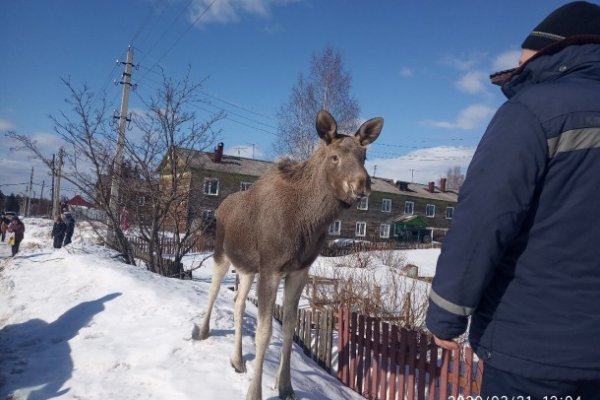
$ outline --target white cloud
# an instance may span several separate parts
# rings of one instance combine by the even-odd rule
[[[43,152],[47,152],[51,153],[56,151],[65,144],[61,138],[56,135],[48,133],[42,132],[34,133],[30,135],[32,140],[36,143],[39,149]]]
[[[478,104],[474,104],[460,111],[455,121],[441,121],[429,120],[422,122],[426,125],[439,128],[450,129],[473,129],[479,127],[494,114],[494,110],[486,105]]]
[[[475,69],[476,65],[477,67],[486,56],[482,53],[477,53],[467,56],[448,56],[443,59],[442,63],[450,66],[460,71],[467,71]]]
[[[280,5],[286,5],[296,0],[218,0],[206,11],[207,8],[214,0],[194,0],[189,16],[190,22],[200,18],[197,24],[212,22],[226,23],[233,22],[237,22],[241,19],[243,14],[257,15],[262,17],[266,17],[270,14],[270,10],[274,7]],[[202,17],[199,16],[204,13]]]
[[[414,71],[411,68],[407,67],[402,67],[399,72],[400,75],[404,77],[411,77],[414,75]]]
[[[518,66],[518,62],[521,52],[520,50],[510,50],[500,54],[493,60],[492,66],[494,71],[500,71],[513,68]]]
[[[410,182],[414,180],[415,183],[426,183],[432,181],[436,182],[442,177],[446,176],[447,170],[455,166],[460,166],[462,173],[466,173],[466,171],[475,151],[475,147],[463,147],[441,146],[436,147],[421,149],[396,158],[386,159],[368,159],[366,163],[366,167],[369,173],[373,175],[374,167],[377,166],[375,176],[385,178],[400,180]]]
[[[8,121],[1,119],[0,120],[0,130],[10,130],[15,128],[15,125],[12,123]]]
[[[456,84],[459,89],[464,92],[471,94],[487,93],[488,90],[486,85],[488,76],[489,75],[482,71],[470,71],[465,73],[461,78]]]

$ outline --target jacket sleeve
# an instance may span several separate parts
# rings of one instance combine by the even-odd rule
[[[439,338],[448,340],[461,335],[467,329],[468,317],[476,308],[485,289],[510,242],[519,232],[534,196],[537,184],[543,176],[546,167],[548,150],[547,140],[538,119],[523,105],[514,101],[508,101],[499,109],[485,132],[470,164],[461,190],[451,226],[444,241],[430,292],[426,323],[429,330]]]

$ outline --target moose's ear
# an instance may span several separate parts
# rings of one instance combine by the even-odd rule
[[[376,140],[382,130],[384,121],[382,117],[378,117],[369,120],[363,123],[355,134],[359,141],[362,146],[366,146]]]
[[[323,140],[328,144],[330,144],[337,134],[337,124],[334,118],[329,112],[325,110],[321,110],[317,115],[316,120],[316,129],[321,139]]]

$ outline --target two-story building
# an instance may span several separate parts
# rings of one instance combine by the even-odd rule
[[[346,238],[384,242],[391,241],[403,237],[403,233],[410,227],[425,226],[435,239],[438,232],[443,232],[449,227],[457,199],[457,193],[445,189],[445,179],[441,179],[438,187],[432,181],[426,185],[396,181],[389,179],[372,177],[371,194],[355,206],[344,211],[341,215],[329,228],[329,239]],[[239,191],[247,190],[273,163],[269,161],[265,161],[227,155],[223,154],[223,144],[219,143],[214,152],[203,152],[179,149],[181,157],[190,160],[187,164],[189,169],[183,190],[190,190],[189,203],[182,205],[187,211],[188,223],[214,218],[214,212],[222,200],[230,194]]]

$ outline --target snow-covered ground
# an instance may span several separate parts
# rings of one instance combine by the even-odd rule
[[[114,258],[115,252],[99,245],[86,223],[78,223],[73,243],[67,248],[53,250],[49,236],[51,221],[39,219],[25,219],[26,232],[20,253],[13,259],[6,243],[0,243],[0,399],[125,399],[175,400],[180,399],[244,399],[253,369],[256,308],[248,302],[244,324],[243,354],[247,360],[248,374],[238,374],[230,367],[229,357],[233,349],[233,293],[225,288],[233,284],[233,273],[226,277],[213,313],[212,336],[203,342],[191,341],[192,326],[201,319],[207,298],[213,259],[207,259],[201,268],[194,271],[194,281],[163,278],[138,267],[124,265]],[[292,381],[300,399],[359,399],[363,398],[343,386],[295,347],[292,359]],[[262,394],[267,399],[277,399],[277,394],[273,389],[281,340],[280,325],[274,324],[274,336],[266,356]],[[434,269],[439,250],[406,251],[406,259],[428,271]],[[196,266],[206,255],[199,254],[186,257],[188,267]],[[331,262],[319,258],[319,263]]]

